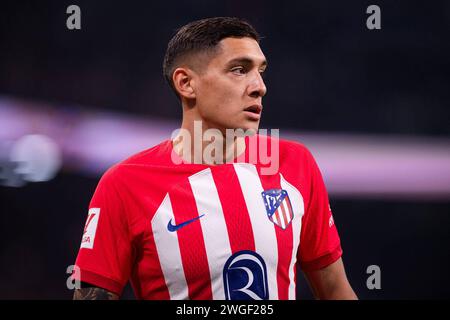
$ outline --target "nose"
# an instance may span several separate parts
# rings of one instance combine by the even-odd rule
[[[254,98],[262,97],[266,94],[267,90],[263,79],[262,76],[259,71],[255,71],[254,73],[255,75],[256,76],[252,77],[251,81],[248,87],[249,93],[250,96]]]

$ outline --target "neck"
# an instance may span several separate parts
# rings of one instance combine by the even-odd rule
[[[207,164],[217,164],[230,163],[237,157],[241,155],[245,152],[245,137],[232,135],[227,137],[225,129],[220,129],[211,125],[205,121],[193,109],[183,110],[183,120],[178,134],[172,139],[173,149],[186,163]]]

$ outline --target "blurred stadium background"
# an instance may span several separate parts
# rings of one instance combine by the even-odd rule
[[[0,203],[0,299],[70,299],[73,293],[66,288],[66,268],[75,261],[90,198],[101,175],[109,166],[136,152],[150,147],[167,138],[180,123],[181,108],[162,77],[161,65],[166,46],[175,29],[192,20],[213,16],[238,16],[248,19],[264,37],[261,46],[269,61],[266,82],[268,89],[261,128],[280,128],[281,136],[302,142],[311,149],[322,169],[342,243],[348,278],[361,299],[415,299],[450,298],[449,254],[450,196],[450,3],[446,1],[233,1],[116,1],[2,1],[0,13]],[[366,9],[371,3],[381,6],[382,30],[370,31],[366,28]],[[71,31],[66,28],[66,8],[72,4],[80,5],[82,30]],[[381,290],[369,290],[366,284],[370,264],[381,267]],[[312,299],[304,279],[299,278],[298,299]],[[128,286],[123,299],[134,299]]]

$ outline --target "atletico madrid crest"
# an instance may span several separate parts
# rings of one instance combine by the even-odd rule
[[[269,220],[279,227],[283,229],[287,228],[291,222],[294,216],[290,200],[287,191],[282,189],[271,189],[262,192],[262,195]]]

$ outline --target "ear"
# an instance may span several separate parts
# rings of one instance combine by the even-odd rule
[[[195,92],[194,88],[193,73],[191,69],[179,67],[174,70],[172,77],[173,82],[175,88],[181,97],[184,97],[190,99],[195,98]]]

